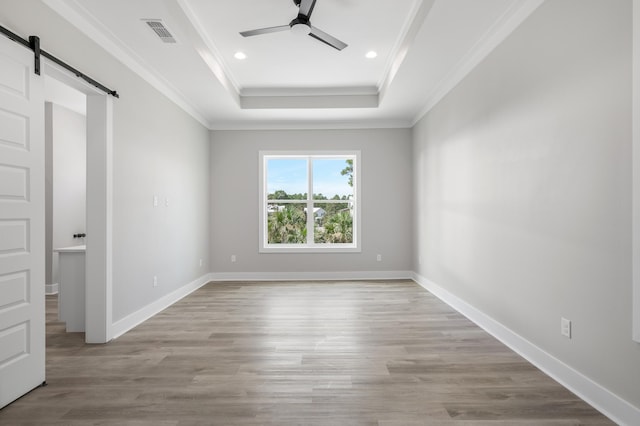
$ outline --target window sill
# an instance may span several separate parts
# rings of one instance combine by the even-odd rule
[[[279,245],[276,247],[270,246],[259,248],[259,253],[337,253],[360,253],[362,249],[354,245],[345,244],[338,247],[334,244],[324,246],[322,245],[311,246],[301,245]]]

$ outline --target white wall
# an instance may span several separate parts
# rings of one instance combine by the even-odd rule
[[[640,345],[631,341],[631,1],[567,0],[546,2],[454,90],[415,126],[413,137],[416,236],[414,244],[415,271],[632,404],[640,408]],[[560,335],[560,317],[573,320],[573,336],[570,340]]]
[[[113,320],[117,321],[159,300],[164,296],[206,274],[209,270],[209,131],[118,61],[37,0],[0,2],[0,23],[23,36],[39,35],[43,48],[109,87],[118,91],[122,97],[113,101],[114,139],[113,284]],[[152,200],[155,193],[163,200],[170,198],[170,205],[153,209]],[[153,275],[158,276],[158,286],[153,288]],[[204,266],[198,265],[202,257]]]
[[[324,272],[335,272],[337,276],[348,276],[346,272],[356,272],[355,276],[365,277],[367,272],[376,271],[407,272],[411,266],[411,170],[410,130],[375,129],[371,130],[301,130],[279,131],[212,131],[211,172],[211,253],[212,271],[230,278],[237,277],[262,278],[285,277],[289,274],[312,277]],[[259,197],[258,155],[260,150],[360,150],[361,154],[362,252],[334,254],[258,253]],[[376,254],[382,254],[382,262],[376,262]],[[235,253],[237,260],[234,264],[230,259]]]
[[[52,249],[84,244],[84,239],[74,239],[73,234],[85,233],[86,215],[86,120],[84,116],[56,104],[52,104],[51,111],[51,120],[52,142]],[[52,283],[59,283],[58,268],[58,256],[54,253],[52,264]]]

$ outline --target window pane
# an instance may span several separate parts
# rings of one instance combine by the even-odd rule
[[[314,203],[314,242],[321,244],[349,244],[353,243],[353,211],[351,202],[345,203]]]
[[[283,159],[268,159],[266,164],[267,188],[267,199],[306,199],[308,189],[307,178],[308,168],[306,159]]]
[[[287,204],[267,203],[267,240],[268,244],[305,244],[307,236],[306,221],[306,216],[304,209],[306,204]]]
[[[313,160],[313,189],[314,199],[319,200],[329,199],[340,200],[346,200],[353,195],[353,182],[352,178],[353,170],[353,160],[345,158],[338,158],[336,159],[317,159]]]

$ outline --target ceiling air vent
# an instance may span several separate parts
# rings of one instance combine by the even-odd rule
[[[157,19],[146,19],[145,22],[164,43],[173,44],[177,43],[176,40],[161,20]]]

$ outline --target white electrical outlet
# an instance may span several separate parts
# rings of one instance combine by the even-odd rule
[[[153,287],[157,287],[158,283],[157,276],[154,276],[153,279]]]
[[[237,258],[236,259],[236,255],[231,255],[231,262],[236,262]]]
[[[158,197],[159,196],[155,195],[153,197],[153,206],[156,207],[158,206]]]
[[[567,338],[571,339],[571,321],[565,318],[561,318],[561,333],[562,335],[567,337]]]
[[[383,255],[379,254],[377,256],[377,261],[380,262],[382,261],[382,256]]]
[[[203,259],[199,259],[199,266],[202,267],[203,265]]]
[[[170,205],[169,198],[166,198],[165,201],[165,206],[168,207]]]

